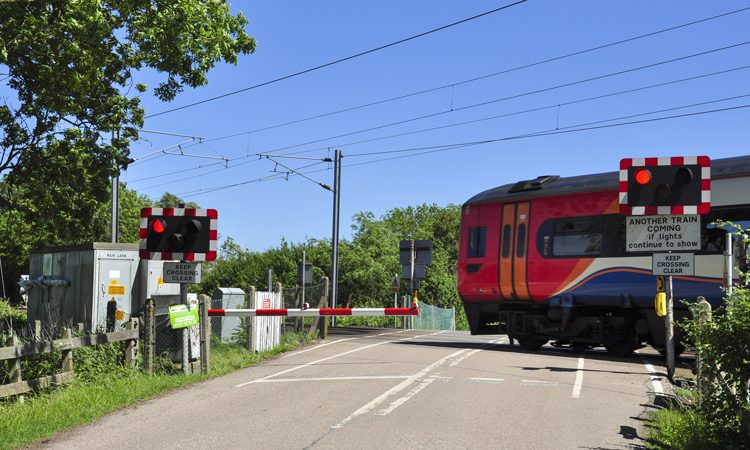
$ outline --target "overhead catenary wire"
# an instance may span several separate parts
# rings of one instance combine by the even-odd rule
[[[732,68],[654,84],[578,99],[562,102],[556,102],[543,106],[514,111],[502,114],[432,127],[356,141],[334,144],[336,148],[345,147],[427,132],[507,117],[541,111],[562,106],[566,106],[627,94],[676,84],[749,69],[750,65],[746,65]],[[245,165],[260,160],[260,156],[279,156],[281,155],[265,154],[254,154],[231,158],[228,162],[251,158],[252,160],[238,163],[231,166],[227,164],[220,169],[207,172],[194,176],[181,178],[180,181],[192,179]],[[150,179],[180,174],[220,164],[221,162],[205,164],[194,167],[132,180],[131,184]],[[174,181],[148,186],[141,189],[146,190],[170,184]],[[304,151],[306,153],[319,150],[325,150],[325,148],[318,148]],[[284,157],[291,157],[287,153]]]
[[[206,141],[216,141],[255,133],[326,117],[408,98],[462,85],[513,72],[573,57],[654,36],[740,13],[750,10],[750,6],[738,9],[647,33],[634,36],[561,55],[501,70],[475,77],[401,95],[375,101],[329,112],[306,117],[242,132],[211,138]]]
[[[418,148],[376,152],[369,153],[368,155],[411,152],[420,152],[407,155],[393,156],[386,158],[358,163],[343,165],[348,167],[371,164],[410,157],[447,151],[459,148],[473,147],[498,142],[580,132],[663,121],[738,110],[750,108],[750,103],[736,106],[694,112],[646,119],[610,124],[601,124],[606,121],[622,120],[619,118],[614,118],[603,121],[591,122],[600,124],[588,126],[588,123],[568,126],[563,129],[551,129],[511,136],[475,141],[448,144]],[[254,179],[229,185],[219,186],[178,194],[182,197],[187,197],[209,193],[251,183],[262,181],[261,179]],[[630,115],[622,117],[635,117],[639,115],[654,114],[654,111],[635,115]],[[363,154],[347,155],[347,159],[356,156],[368,156]],[[331,169],[322,169],[306,173],[318,172]],[[732,98],[750,96],[749,94]],[[676,107],[684,108],[689,106]]]
[[[646,90],[709,77],[744,70],[750,69],[750,65],[747,65],[733,68],[660,83],[588,97],[569,101],[554,103],[543,106],[514,111],[507,113],[458,122],[427,128],[356,141],[332,144],[333,147],[347,147],[389,139],[422,133],[459,126],[477,123],[485,121],[508,117],[572,105]],[[318,148],[305,151],[309,152],[323,150],[323,148]]]
[[[519,0],[512,3],[487,11],[423,32],[361,52],[290,74],[257,84],[206,99],[145,116],[145,118],[151,118],[203,104],[255,89],[285,80],[315,71],[341,63],[385,49],[410,41],[462,24],[486,16],[496,13],[526,2],[526,0]]]
[[[289,150],[307,145],[325,142],[330,140],[382,129],[448,114],[506,101],[555,90],[613,77],[668,64],[698,57],[748,45],[750,41],[744,41],[738,43],[653,63],[596,76],[534,90],[451,109],[405,119],[336,135],[279,148],[273,151],[280,151]],[[319,150],[313,149],[294,153],[298,154]]]

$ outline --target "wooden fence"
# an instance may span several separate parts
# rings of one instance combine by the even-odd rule
[[[73,349],[78,348],[125,341],[124,358],[126,365],[134,365],[136,361],[137,342],[139,337],[138,320],[131,320],[125,330],[112,332],[73,337],[71,329],[63,328],[61,339],[42,341],[38,339],[33,342],[20,344],[18,338],[14,333],[5,345],[9,346],[0,348],[0,361],[9,361],[9,384],[0,385],[0,398],[19,395],[19,400],[23,401],[22,394],[33,391],[67,383],[73,380],[74,372]],[[61,372],[52,375],[24,381],[21,369],[21,358],[51,352],[62,352],[62,362]]]

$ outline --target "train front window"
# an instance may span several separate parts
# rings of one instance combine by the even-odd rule
[[[485,256],[486,234],[486,227],[474,227],[469,229],[469,239],[468,258],[479,258]]]
[[[603,234],[603,227],[600,215],[595,217],[579,218],[571,218],[557,219],[554,228],[552,239],[552,255],[557,256],[593,256],[601,254],[602,250]]]

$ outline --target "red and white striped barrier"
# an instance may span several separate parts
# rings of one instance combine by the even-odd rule
[[[208,309],[208,316],[213,317],[256,317],[279,316],[302,317],[341,316],[416,316],[419,314],[417,305],[410,308],[331,308],[309,309],[288,309],[284,308],[274,309]]]

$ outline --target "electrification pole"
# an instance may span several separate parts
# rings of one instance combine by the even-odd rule
[[[119,218],[119,167],[118,165],[116,174],[112,178],[112,191],[111,196],[112,196],[111,219],[111,242],[116,244],[118,240]],[[115,131],[112,131],[112,139],[114,142],[115,136]]]
[[[332,278],[331,289],[332,307],[337,308],[338,265],[339,224],[340,191],[341,159],[342,157],[341,150],[335,150],[334,165],[334,182],[333,191],[334,195],[333,204],[332,248]],[[334,316],[333,321],[334,327],[336,321]]]

